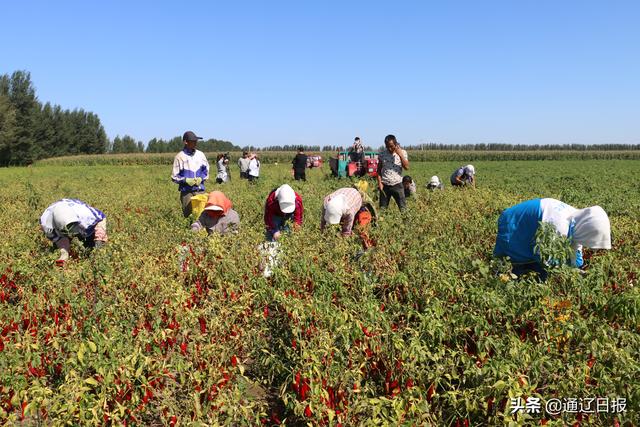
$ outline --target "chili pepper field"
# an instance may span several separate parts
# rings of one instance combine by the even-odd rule
[[[319,228],[323,197],[352,181],[328,177],[328,166],[307,171],[308,182],[292,182],[288,163],[263,165],[257,185],[240,179],[234,166],[231,182],[219,186],[208,180],[207,189],[224,191],[241,217],[240,234],[222,237],[190,232],[190,221],[182,218],[176,185],[170,181],[170,165],[102,166],[40,166],[0,169],[0,425],[324,425],[440,425],[463,426],[496,425],[637,425],[640,418],[640,163],[636,160],[476,161],[478,188],[458,190],[448,185],[450,174],[461,162],[413,162],[408,172],[418,184],[417,198],[408,200],[408,210],[401,215],[393,201],[369,235],[377,246],[356,258],[362,247],[359,237],[341,238],[336,228],[322,235]],[[600,204],[611,217],[613,250],[586,253],[586,274],[565,267],[551,273],[545,284],[530,278],[513,280],[507,263],[491,258],[499,213],[509,206],[534,197],[553,197],[578,208]],[[64,197],[80,199],[106,213],[109,241],[105,247],[90,253],[74,242],[71,259],[63,268],[55,267],[56,251],[40,230],[39,217],[49,204]],[[280,264],[269,279],[260,274],[261,257],[257,247],[265,239],[262,211],[268,192],[287,182],[304,198],[304,226],[281,240]],[[427,192],[425,184],[435,174],[446,184],[444,192]],[[549,410],[548,401],[561,401],[561,411]]]

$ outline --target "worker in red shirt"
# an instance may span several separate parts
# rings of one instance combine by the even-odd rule
[[[264,210],[264,220],[266,228],[266,239],[271,242],[276,241],[281,237],[282,233],[290,231],[289,223],[292,219],[295,227],[301,226],[303,219],[303,206],[302,197],[291,188],[288,184],[284,184],[271,192],[267,198]]]

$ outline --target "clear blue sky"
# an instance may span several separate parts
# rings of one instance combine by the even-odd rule
[[[519,143],[640,143],[640,2],[636,1],[254,1],[102,1],[27,1],[3,1],[0,31],[0,73],[29,70],[39,98],[72,109],[78,107],[98,113],[109,137],[127,134],[145,142],[154,137],[169,138],[189,129],[206,138],[228,139],[239,145],[306,144],[348,145],[359,134],[367,145],[380,146],[385,135],[392,132],[406,145],[424,142],[459,143],[494,142]]]

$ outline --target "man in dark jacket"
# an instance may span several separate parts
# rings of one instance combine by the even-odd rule
[[[301,180],[306,181],[306,175],[305,170],[307,166],[307,162],[308,158],[304,153],[303,147],[299,147],[297,155],[294,158],[292,162],[292,168],[295,181],[296,180]]]

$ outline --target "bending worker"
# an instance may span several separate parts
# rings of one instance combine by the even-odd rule
[[[302,226],[304,208],[301,196],[297,193],[287,184],[284,184],[271,192],[267,198],[264,210],[264,220],[266,228],[266,239],[269,241],[277,241],[281,236],[283,231],[289,232],[289,223],[292,219],[295,227]]]
[[[84,247],[91,248],[99,248],[107,242],[106,217],[104,213],[77,199],[63,199],[53,203],[45,210],[40,219],[41,227],[46,237],[53,242],[60,251],[60,255],[56,262],[60,265],[69,259],[71,239],[76,237],[82,242]]]
[[[222,235],[232,232],[237,232],[240,222],[239,214],[232,208],[232,203],[221,191],[212,191],[209,195],[203,211],[197,221],[190,226],[193,231],[198,231],[204,228],[209,235],[216,232]]]
[[[452,173],[450,180],[451,185],[458,187],[469,186],[476,187],[475,168],[473,165],[469,164],[470,165],[462,166]]]
[[[528,200],[506,209],[500,216],[498,222],[498,232],[493,255],[500,257],[509,256],[513,266],[513,273],[517,275],[523,274],[529,271],[535,271],[542,275],[542,280],[546,277],[539,254],[535,250],[535,235],[540,222],[551,223],[560,235],[567,237],[571,240],[572,252],[570,263],[577,268],[583,266],[582,253],[582,248],[587,247],[593,249],[611,249],[610,224],[607,214],[599,205],[582,209],[577,209],[557,200],[549,198]]]
[[[352,234],[352,230],[354,226],[366,217],[368,222],[375,218],[376,214],[371,201],[366,194],[362,193],[354,188],[341,188],[324,198],[320,229],[324,231],[327,224],[332,225],[341,224],[342,235],[347,236]],[[368,215],[363,213],[368,211]]]

